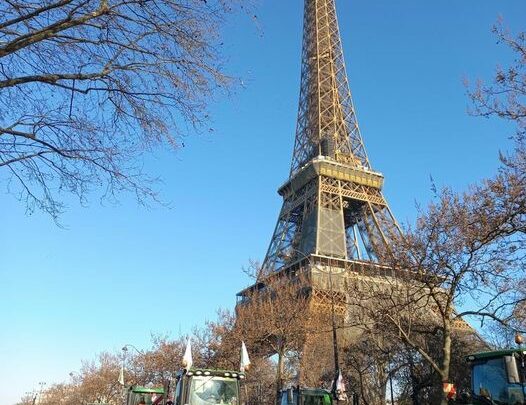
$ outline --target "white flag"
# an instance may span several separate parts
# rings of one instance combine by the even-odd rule
[[[335,382],[335,389],[336,397],[338,401],[342,401],[347,399],[346,393],[345,392],[346,390],[344,382],[343,377],[340,370],[338,370],[338,374],[337,378]]]
[[[245,344],[243,340],[242,342],[241,353],[240,370],[241,372],[245,372],[249,367],[251,363],[249,357],[247,349]]]
[[[343,379],[343,375],[342,377],[341,371],[338,371],[338,375],[336,383],[336,389],[342,392],[346,391],[345,386]]]
[[[191,342],[189,338],[188,340],[185,352],[183,358],[183,366],[188,370],[192,367],[193,363],[191,346]]]
[[[121,367],[118,381],[120,385],[124,386],[125,385],[124,378],[124,364],[122,364]]]

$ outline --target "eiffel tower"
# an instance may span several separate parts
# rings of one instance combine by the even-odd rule
[[[400,229],[382,193],[384,177],[380,172],[373,170],[364,145],[357,119],[346,72],[334,0],[305,0],[300,99],[294,148],[289,178],[278,190],[284,201],[270,245],[263,264],[264,274],[285,270],[296,262],[307,259],[311,263],[333,259],[332,265],[350,269],[360,266],[377,263],[380,252],[388,248],[390,239],[400,234]]]
[[[348,316],[346,279],[355,275],[377,276],[390,273],[389,268],[379,262],[384,252],[389,250],[390,241],[401,235],[401,231],[382,193],[384,176],[372,168],[360,131],[346,72],[334,0],[305,0],[300,95],[295,141],[289,178],[277,191],[283,198],[283,205],[261,271],[262,278],[256,283],[237,294],[241,299],[238,305],[249,302],[251,293],[265,288],[265,276],[288,276],[291,281],[299,274],[306,276],[301,288],[308,293],[312,310],[327,314],[331,312],[334,324],[335,313],[340,324]],[[328,369],[328,364],[322,365],[320,360],[330,361],[331,350],[338,365],[337,351],[323,346],[332,340],[329,336],[312,338],[306,337],[300,367],[303,371]],[[338,331],[338,340],[354,340],[353,332]],[[302,374],[303,382],[310,381],[315,385],[320,375],[314,374],[311,379]]]
[[[348,300],[352,293],[347,282],[349,279],[362,280],[381,286],[386,277],[396,276],[394,270],[379,261],[389,249],[392,241],[403,234],[382,193],[384,175],[373,169],[361,135],[346,72],[336,12],[335,0],[304,0],[304,18],[300,97],[294,148],[289,178],[277,191],[283,198],[283,205],[267,252],[257,282],[239,293],[238,307],[251,301],[253,292],[266,291],[268,277],[288,281],[298,287],[300,293],[309,297],[310,311],[331,315],[319,318],[332,323],[332,346],[329,332],[317,325],[316,334],[306,333],[300,357],[298,384],[316,386],[324,374],[334,366],[339,369],[337,340],[345,344],[361,340],[360,332],[349,327],[342,328],[351,317]],[[462,319],[453,326],[458,331],[475,336],[473,329]],[[330,365],[332,354],[335,362]]]

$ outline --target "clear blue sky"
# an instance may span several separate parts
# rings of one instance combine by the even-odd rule
[[[265,254],[282,201],[275,191],[288,175],[294,134],[298,94],[303,2],[299,0],[260,0],[256,24],[246,16],[236,16],[227,28],[225,43],[231,72],[243,78],[245,85],[229,98],[223,98],[213,106],[213,133],[188,137],[185,148],[176,154],[160,152],[147,161],[149,170],[163,178],[163,198],[172,202],[172,209],[158,207],[148,210],[136,206],[130,197],[124,197],[120,206],[99,206],[96,193],[89,208],[80,208],[74,200],[62,221],[68,229],[58,229],[50,219],[39,212],[27,217],[22,206],[0,188],[0,277],[2,288],[0,346],[0,379],[4,388],[0,405],[9,405],[43,381],[50,383],[66,380],[69,372],[79,368],[82,359],[91,359],[104,350],[117,350],[126,343],[147,348],[151,332],[176,335],[215,317],[217,307],[233,308],[236,293],[248,283],[240,268],[251,258],[261,259]],[[501,122],[470,117],[466,113],[468,103],[462,79],[490,78],[498,61],[505,64],[511,54],[497,44],[489,29],[500,14],[512,29],[525,29],[526,3],[522,0],[453,0],[434,2],[415,0],[338,0],[338,6],[348,73],[366,146],[374,168],[386,174],[385,193],[397,218],[402,222],[415,219],[415,202],[426,203],[430,197],[430,175],[438,185],[450,185],[459,190],[496,170],[498,150],[506,147],[506,137],[512,130]]]

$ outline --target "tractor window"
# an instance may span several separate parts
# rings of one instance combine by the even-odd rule
[[[323,395],[307,395],[309,396],[305,396],[303,404],[306,405],[323,405],[325,404]]]
[[[503,358],[497,358],[495,359],[490,359],[484,362],[474,364],[473,369],[473,393],[477,396],[492,400],[496,404],[507,404],[509,399],[508,394],[508,385],[505,364]]]
[[[192,379],[190,390],[190,405],[213,405],[217,404],[234,405],[239,405],[238,381],[231,379],[215,376],[207,377],[194,376]]]
[[[163,397],[161,394],[149,393],[132,393],[128,398],[127,405],[157,405],[161,401]]]

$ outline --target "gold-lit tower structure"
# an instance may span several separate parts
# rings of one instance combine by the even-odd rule
[[[390,239],[401,232],[382,192],[384,176],[372,168],[360,131],[347,78],[334,0],[305,0],[300,99],[294,150],[289,178],[278,190],[284,201],[278,220],[263,266],[266,272],[282,271],[299,260],[309,260],[310,264],[332,258],[335,266],[345,269],[377,263],[380,251],[388,247]]]

